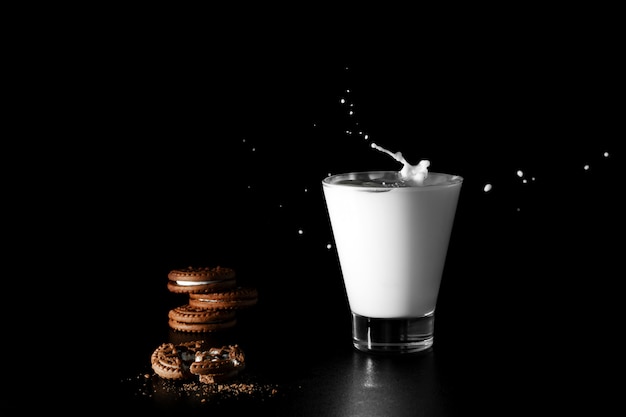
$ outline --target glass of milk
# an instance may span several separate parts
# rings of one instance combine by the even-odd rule
[[[427,172],[428,161],[422,161],[419,175],[407,176],[408,168],[406,163],[402,171],[379,171],[346,173],[329,176],[322,181],[323,192],[336,247],[340,267],[352,316],[352,332],[354,348],[362,351],[386,353],[411,353],[426,350],[433,344],[435,310],[450,237],[463,178],[459,176],[441,173]]]

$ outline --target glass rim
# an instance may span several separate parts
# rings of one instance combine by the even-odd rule
[[[342,184],[336,184],[341,179],[355,179],[359,177],[368,179],[375,178],[381,178],[387,176],[394,176],[398,175],[398,171],[386,170],[379,170],[377,171],[361,171],[347,172],[329,175],[322,179],[322,185],[325,187],[343,187],[355,189],[366,190],[370,189],[380,191],[381,189],[388,190],[411,190],[428,189],[449,187],[462,184],[464,180],[463,176],[437,172],[429,172],[427,176],[444,176],[450,178],[442,183],[428,184],[417,186],[393,187],[386,188],[364,185]]]

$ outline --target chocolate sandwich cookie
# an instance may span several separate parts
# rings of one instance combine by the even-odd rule
[[[196,352],[195,361],[190,365],[189,370],[193,375],[198,375],[200,382],[207,383],[218,383],[236,376],[239,372],[245,368],[245,355],[242,349],[237,345],[229,345],[218,348],[212,348],[207,351],[200,351]]]
[[[234,310],[249,307],[255,305],[258,299],[258,293],[255,288],[246,286],[240,286],[235,288],[226,290],[202,293],[189,293],[189,306],[203,309],[228,310]]]
[[[152,368],[156,374],[163,378],[175,380],[182,380],[191,378],[193,375],[190,369],[191,364],[195,361],[196,353],[203,351],[209,348],[204,341],[193,341],[179,344],[164,343],[154,350],[151,356],[151,364]]]
[[[171,329],[186,332],[212,332],[232,327],[236,324],[235,311],[227,310],[213,310],[194,307],[187,304],[171,309],[168,314],[169,319],[168,323]]]
[[[232,288],[236,286],[236,276],[235,271],[231,268],[219,266],[213,267],[194,267],[190,266],[182,269],[174,269],[168,273],[168,280],[167,287],[170,292],[177,293],[187,293],[187,294],[200,292],[217,291]]]

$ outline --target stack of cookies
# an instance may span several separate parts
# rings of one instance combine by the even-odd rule
[[[187,303],[178,307],[171,309],[168,314],[170,328],[179,331],[196,333],[216,331],[233,327],[236,323],[236,312],[241,309],[256,305],[258,295],[256,289],[251,287],[238,285],[234,269],[219,266],[213,267],[190,267],[176,269],[169,272],[167,287],[170,292],[180,294],[188,294],[189,298]]]

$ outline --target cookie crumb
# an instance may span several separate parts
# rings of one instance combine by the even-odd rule
[[[170,380],[159,377],[156,373],[150,374],[142,371],[133,378],[129,378],[121,381],[126,385],[126,390],[131,390],[133,396],[138,397],[159,399],[171,402],[196,400],[199,404],[217,404],[227,401],[240,401],[244,400],[257,401],[264,401],[285,396],[285,389],[278,384],[261,381],[251,375],[241,375],[228,382],[224,382],[209,384],[194,380]]]

